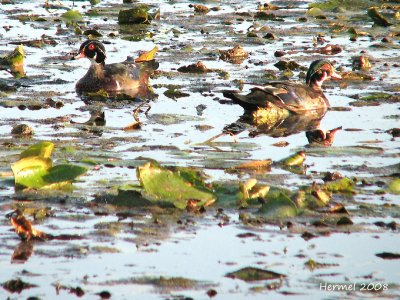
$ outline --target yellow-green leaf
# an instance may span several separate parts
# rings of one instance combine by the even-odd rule
[[[20,154],[20,159],[28,157],[33,157],[37,156],[43,158],[50,158],[51,155],[54,148],[54,144],[51,142],[44,141],[33,145],[31,146]]]
[[[154,60],[156,54],[158,50],[158,48],[156,45],[153,49],[147,52],[143,53],[137,58],[136,57],[135,62],[144,62]]]
[[[71,181],[73,180],[77,177],[87,172],[87,168],[81,166],[68,164],[63,164],[55,166],[48,170],[48,173],[42,178],[48,183],[57,183],[65,181]]]
[[[180,171],[174,171],[164,167],[162,167],[152,161],[144,165],[137,168],[137,176],[141,184],[145,191],[144,196],[151,201],[157,202],[168,202],[181,209],[185,209],[188,205],[188,201],[196,201],[197,205],[195,206],[206,206],[211,204],[217,199],[213,193],[194,183],[196,181],[201,181],[199,178],[189,181],[187,176],[183,177]]]

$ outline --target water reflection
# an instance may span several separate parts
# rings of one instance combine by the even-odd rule
[[[284,137],[304,131],[311,131],[319,128],[321,121],[325,115],[326,109],[311,111],[306,114],[301,114],[283,113],[266,109],[260,115],[259,110],[257,113],[245,111],[243,115],[235,122],[225,128],[226,133],[237,134],[245,130],[249,130],[249,135],[253,137],[264,134],[273,137]]]
[[[21,241],[15,248],[11,258],[11,262],[14,263],[25,263],[31,256],[33,252],[34,248],[34,241]]]
[[[326,130],[326,131],[320,128],[308,131],[306,131],[306,136],[308,140],[310,146],[332,146],[335,136],[336,132],[342,129],[342,126],[329,130]]]

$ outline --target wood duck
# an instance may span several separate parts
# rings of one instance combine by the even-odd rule
[[[108,92],[113,92],[135,90],[139,90],[141,86],[147,86],[149,76],[154,70],[158,68],[158,63],[154,61],[140,63],[136,63],[131,58],[121,63],[105,64],[106,54],[104,45],[99,40],[88,40],[81,44],[78,55],[74,57],[74,59],[87,58],[91,61],[91,65],[87,72],[76,84],[76,91],[79,93],[92,92],[96,92],[102,89]]]
[[[324,81],[328,79],[341,79],[340,75],[336,73],[334,68],[328,60],[317,60],[311,63],[306,76],[306,85],[288,82],[271,82],[264,86],[256,87],[252,88],[250,93],[246,95],[241,95],[235,92],[228,91],[223,93],[225,97],[229,98],[240,105],[246,110],[255,110],[258,108],[266,108],[272,105],[282,108],[294,113],[299,114],[306,113],[311,110],[325,109],[330,107],[329,101],[322,92],[321,87]]]

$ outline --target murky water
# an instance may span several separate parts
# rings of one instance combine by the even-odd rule
[[[43,9],[43,1],[0,4],[0,53],[11,52],[15,46],[9,43],[38,39],[45,33],[59,44],[40,48],[25,46],[25,78],[16,80],[6,71],[0,71],[0,78],[10,85],[21,84],[16,92],[0,94],[0,284],[17,277],[38,287],[23,290],[20,294],[0,289],[0,298],[23,299],[34,296],[44,299],[72,299],[70,288],[81,287],[85,292],[84,299],[99,299],[100,291],[109,291],[114,299],[208,299],[207,291],[216,290],[215,299],[289,299],[348,299],[400,297],[399,259],[385,260],[375,255],[382,252],[399,253],[399,231],[373,225],[378,221],[399,223],[400,196],[388,191],[388,183],[399,176],[400,143],[385,131],[399,126],[399,94],[400,88],[399,23],[387,28],[374,26],[365,9],[326,13],[327,20],[307,16],[308,5],[316,1],[271,1],[281,9],[272,12],[285,21],[260,20],[254,17],[258,6],[252,1],[204,1],[204,6],[220,8],[205,15],[194,14],[189,2],[158,1],[162,19],[153,21],[134,43],[125,38],[133,38],[117,22],[118,10],[130,7],[110,0],[93,7],[87,2],[60,1],[65,8]],[[203,214],[158,209],[130,208],[94,201],[94,196],[120,184],[137,181],[134,167],[141,162],[141,157],[154,159],[165,165],[194,166],[204,170],[210,182],[243,182],[250,177],[256,177],[259,183],[277,186],[295,191],[316,181],[321,184],[324,172],[339,172],[344,176],[358,179],[356,194],[334,194],[330,202],[344,204],[354,224],[349,226],[330,226],[324,231],[311,224],[316,220],[331,219],[328,214],[304,216],[271,224],[248,224],[238,217],[241,212],[255,214],[255,209],[244,210],[217,202]],[[282,74],[274,65],[279,59],[294,60],[305,68],[315,59],[328,58],[343,72],[351,71],[351,57],[363,52],[369,56],[373,66],[368,72],[375,80],[328,82],[323,87],[333,109],[321,121],[321,128],[330,129],[342,126],[330,148],[310,148],[304,132],[276,138],[263,134],[253,137],[249,136],[250,127],[236,136],[237,144],[231,136],[222,136],[210,145],[203,143],[222,132],[227,125],[237,122],[244,111],[239,105],[227,103],[221,91],[238,89],[244,82],[243,91],[249,91],[249,85],[266,83],[265,70],[272,70],[279,79]],[[135,132],[122,129],[134,121],[132,112],[141,102],[95,102],[88,105],[75,93],[75,83],[87,70],[90,61],[70,61],[67,54],[77,50],[86,37],[74,34],[74,30],[57,18],[71,7],[81,11],[85,22],[78,24],[83,30],[96,28],[103,36],[99,40],[106,41],[107,62],[118,62],[158,45],[159,73],[150,81],[157,98],[150,101],[151,111],[139,115],[143,127]],[[15,193],[9,167],[23,149],[39,140],[49,140],[56,144],[55,159],[78,162],[84,158],[95,159],[99,164],[76,182],[74,193],[65,195]],[[17,207],[49,208],[54,215],[33,223],[37,228],[51,234],[76,234],[84,238],[69,241],[55,240],[22,244],[5,215]],[[306,174],[298,175],[276,167],[264,174],[228,174],[226,168],[244,161],[270,159],[278,161],[300,150],[306,150]],[[270,281],[246,282],[224,276],[248,265],[287,275],[273,286]],[[378,292],[360,291],[360,285],[355,292],[329,292],[319,288],[326,283],[388,284],[388,288]],[[243,63],[236,65],[219,59],[219,50],[231,49],[237,43],[251,54]],[[364,96],[374,92],[385,92],[397,97],[396,101],[376,100],[378,106],[354,106],[355,95]],[[68,121],[85,122],[90,118],[89,109],[103,107],[106,117],[106,126],[95,128],[73,124]],[[313,39],[322,33],[328,44],[339,44],[343,51],[334,55],[313,52]],[[161,287],[150,280],[161,276],[165,278],[181,277],[197,281],[195,285]],[[212,72],[205,74],[182,74],[176,69],[201,60]],[[19,123],[29,124],[35,132],[31,139],[10,136],[12,126]],[[331,32],[336,22],[368,33],[351,42],[348,32]],[[12,260],[13,253],[23,246],[32,248],[32,255],[19,264]],[[163,94],[171,85],[190,95],[174,100]],[[46,18],[46,22],[18,21],[17,16],[33,14]],[[43,106],[48,97],[65,105],[59,109]],[[312,270],[304,264],[311,259],[326,265]],[[279,39],[270,41],[262,37],[270,31]],[[309,240],[302,237],[303,232],[312,232],[316,237]],[[280,59],[274,56],[276,49],[288,52]],[[296,69],[291,80],[303,80]],[[225,219],[216,211],[220,206],[226,211]],[[85,15],[92,9],[98,10],[99,16]],[[277,147],[272,144],[285,141],[287,147]],[[44,107],[38,110],[28,109],[33,104]],[[254,28],[258,37],[246,36]],[[121,212],[130,212],[125,219],[118,216]],[[109,32],[119,32],[118,37],[109,37]],[[248,237],[237,236],[249,232],[255,234]],[[211,126],[203,131],[197,129],[202,125]],[[393,43],[380,42],[388,36]],[[307,17],[307,22],[299,22],[300,17]],[[60,150],[69,147],[75,151]]]

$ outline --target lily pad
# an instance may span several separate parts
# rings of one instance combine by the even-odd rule
[[[121,10],[118,15],[118,22],[121,24],[149,24],[153,20],[153,16],[149,13],[150,9],[149,5],[143,4],[139,4],[132,8],[127,10]]]
[[[47,174],[43,176],[43,179],[48,183],[54,183],[74,180],[77,177],[87,172],[87,168],[76,165],[64,164],[60,164],[49,169]]]
[[[389,189],[390,193],[395,194],[400,194],[400,178],[397,178],[395,179],[389,183]]]
[[[20,293],[25,289],[33,288],[38,286],[36,285],[25,282],[18,278],[19,279],[13,279],[6,282],[2,285],[4,289],[12,293]]]
[[[79,11],[75,10],[69,10],[61,15],[61,18],[65,20],[68,23],[75,23],[83,20],[83,16],[82,15]]]
[[[355,183],[354,182],[354,181],[349,178],[345,177],[337,181],[325,183],[322,188],[327,191],[329,191],[335,193],[349,193],[353,192]]]
[[[41,188],[46,184],[43,178],[48,172],[52,165],[52,161],[50,158],[34,157],[28,157],[20,160],[11,166],[12,170],[14,174],[15,184],[16,189],[27,187],[34,188]]]
[[[215,195],[210,191],[199,185],[199,182],[202,182],[200,178],[194,176],[193,173],[188,172],[174,171],[161,166],[154,162],[150,162],[137,168],[137,176],[144,190],[144,195],[151,201],[158,202],[156,201],[171,202],[176,207],[180,209],[184,209],[188,206],[188,201],[195,201],[197,206],[206,206],[212,204],[216,199]]]
[[[24,61],[24,56],[25,54],[23,45],[20,45],[16,47],[12,52],[5,56],[0,58],[0,66],[14,67],[18,67],[23,65]]]
[[[306,153],[310,156],[330,156],[334,157],[347,156],[373,156],[380,155],[384,154],[384,149],[379,147],[361,146],[350,146],[346,147],[323,147],[307,148]]]
[[[237,271],[226,274],[225,276],[234,279],[239,279],[248,282],[260,281],[265,280],[270,280],[281,279],[287,276],[285,275],[267,270],[251,267],[246,267]]]
[[[158,50],[158,48],[156,45],[152,50],[145,52],[139,55],[139,57],[135,59],[135,62],[145,62],[149,61],[154,60],[156,54]]]
[[[37,156],[43,158],[50,158],[53,150],[54,148],[54,144],[50,142],[45,141],[33,145],[31,146],[20,154],[20,159],[28,157],[33,157]]]
[[[393,24],[388,21],[382,14],[378,12],[377,7],[372,7],[368,9],[368,16],[373,20],[376,25],[386,27],[393,25]]]
[[[288,196],[281,192],[277,192],[273,193],[269,193],[266,200],[266,203],[262,205],[262,206],[258,212],[259,213],[268,218],[275,219],[285,218],[289,217],[293,217],[298,214],[298,210],[296,205]]]
[[[15,187],[18,190],[26,188],[41,189],[63,189],[71,187],[71,181],[77,177],[87,172],[86,168],[79,166],[67,164],[63,164],[53,167],[52,159],[50,157],[55,145],[50,142],[41,142],[30,147],[21,153],[18,161],[11,165],[12,170],[14,175]]]

